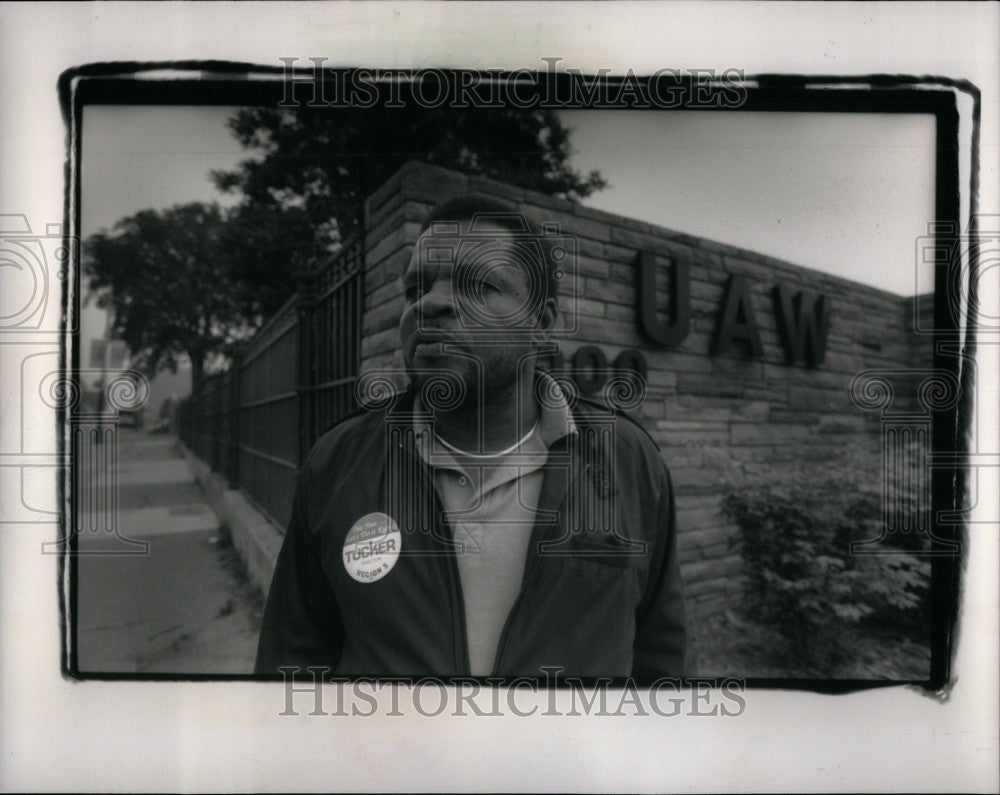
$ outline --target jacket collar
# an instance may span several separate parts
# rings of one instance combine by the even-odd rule
[[[544,371],[539,370],[536,394],[551,395],[552,399],[545,429],[540,426],[540,433],[551,451],[569,450],[581,459],[582,469],[601,497],[605,498],[618,491],[613,455],[615,444],[614,424],[621,419],[595,405],[593,409],[584,409],[578,401],[574,407],[555,379]],[[408,424],[410,431],[394,435],[399,446],[407,449],[423,463],[415,448],[412,418],[419,407],[419,389],[411,382],[385,410],[385,420],[402,428]],[[540,392],[543,386],[551,391]]]

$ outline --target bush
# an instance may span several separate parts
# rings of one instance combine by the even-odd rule
[[[919,635],[928,606],[930,560],[918,558],[920,540],[908,535],[907,548],[884,546],[879,554],[851,555],[850,542],[878,538],[881,521],[881,486],[858,465],[860,451],[849,448],[838,461],[830,465],[822,483],[802,473],[767,472],[762,480],[726,497],[723,509],[739,526],[746,574],[745,609],[749,617],[777,630],[789,645],[786,652],[808,666],[828,668],[851,653],[842,641],[861,625],[902,628]],[[919,456],[909,456],[912,466],[921,466]],[[906,499],[908,495],[895,493],[890,498]]]

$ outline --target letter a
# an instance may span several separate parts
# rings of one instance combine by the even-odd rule
[[[747,280],[744,276],[731,275],[727,286],[723,308],[712,351],[713,356],[725,353],[731,348],[734,341],[740,341],[746,344],[749,349],[751,357],[760,357],[763,351],[759,331],[756,323]]]

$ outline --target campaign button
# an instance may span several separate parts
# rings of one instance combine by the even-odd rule
[[[394,566],[399,556],[401,547],[401,536],[397,523],[385,513],[373,512],[362,517],[353,524],[345,539],[343,547],[343,559],[346,571],[354,580],[364,583],[372,583],[386,576]]]

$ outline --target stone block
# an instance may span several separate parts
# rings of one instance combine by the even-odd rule
[[[526,206],[522,208],[527,212],[537,213],[554,211],[568,214],[572,214],[577,205],[565,199],[532,191],[526,192],[525,204]]]
[[[611,283],[606,280],[586,276],[584,280],[584,295],[589,298],[597,299],[611,303],[616,303],[628,306],[634,306],[636,302],[636,291],[634,286]]]
[[[365,312],[362,325],[363,335],[367,337],[372,334],[391,328],[398,333],[398,327],[403,305],[402,300],[397,298],[386,302]]]
[[[555,224],[558,229],[557,234],[577,238],[604,242],[610,240],[610,231],[606,224],[573,214],[573,204],[566,207],[539,207],[530,205],[525,205],[525,215],[536,224]]]
[[[850,398],[845,388],[843,393],[826,388],[795,385],[789,388],[788,404],[789,408],[822,412],[826,413],[848,411],[850,407]]]
[[[577,297],[567,297],[565,304],[565,308],[560,311],[568,311],[573,308],[582,315],[598,318],[605,318],[605,305],[603,301]]]
[[[516,205],[524,202],[527,196],[528,191],[513,185],[484,177],[470,175],[467,179],[467,188],[469,192],[478,193],[485,195],[494,196],[503,201],[507,201]]]
[[[866,419],[859,415],[841,414],[820,416],[818,432],[822,434],[827,434],[840,436],[865,433]]]
[[[638,277],[636,270],[633,264],[619,263],[612,263],[609,267],[607,278],[614,283],[630,285],[635,289]]]
[[[720,497],[717,495],[694,495],[692,494],[676,500],[676,507],[678,511],[683,510],[693,510],[701,508],[712,508],[718,506]]]
[[[700,372],[679,372],[677,388],[678,393],[719,397],[740,398],[751,400],[761,397],[770,397],[773,390],[754,390],[739,382],[727,379],[716,374],[704,374]]]
[[[672,350],[670,351],[658,351],[647,354],[647,360],[651,362],[656,361],[656,366],[680,375],[678,383],[680,391],[685,391],[682,387],[683,376],[689,374],[696,374],[709,375],[714,372],[710,358],[683,350]],[[687,339],[681,346],[687,347]]]
[[[669,257],[674,256],[693,260],[693,252],[689,246],[656,235],[648,234],[614,225],[611,229],[610,242],[617,246],[632,250],[633,254],[640,251],[650,251],[659,255]]]
[[[716,494],[720,486],[720,479],[717,472],[700,467],[686,467],[676,466],[671,468],[671,475],[677,495],[702,494]],[[670,451],[666,450],[665,456],[669,461]]]
[[[365,336],[362,342],[362,358],[367,357],[394,350],[399,348],[400,344],[398,332],[398,328],[392,327]]]
[[[682,574],[687,582],[704,582],[741,572],[743,568],[743,562],[739,555],[730,553],[722,555],[716,555],[710,558],[695,562],[689,565]]]
[[[468,179],[464,174],[431,164],[416,162],[412,166],[408,163],[400,172],[400,190],[410,199],[422,200],[434,204],[438,203],[457,194],[468,192]]]
[[[365,277],[365,288],[369,293],[390,281],[399,278],[405,270],[411,258],[412,246],[406,245],[377,263],[369,259],[366,263],[367,271]]]
[[[658,368],[649,368],[647,375],[647,388],[654,389],[668,389],[676,386],[677,376],[675,372]]]
[[[412,246],[420,234],[420,224],[413,222],[405,222],[402,226],[378,240],[374,244],[366,256],[366,263],[378,263],[386,259],[392,254],[407,246]]]
[[[742,400],[726,398],[685,395],[676,395],[665,398],[665,406],[668,419],[682,420],[693,419],[722,422],[745,421],[763,422],[768,419],[772,404],[764,400]]]
[[[380,213],[380,208],[388,201],[395,197],[399,194],[400,176],[402,170],[406,169],[408,164],[406,164],[397,172],[366,198],[365,203],[365,212],[368,217],[376,220]]]
[[[620,304],[611,303],[606,304],[605,315],[610,319],[624,322],[633,323],[637,323],[637,312],[635,306],[627,306]]]
[[[702,550],[722,545],[728,549],[727,555],[738,553],[739,528],[734,525],[722,525],[718,523],[714,526],[693,530],[692,534],[699,540]],[[717,521],[726,521],[720,510],[716,512]],[[679,524],[680,533],[685,533],[684,527]],[[733,546],[729,547],[731,542]]]
[[[384,216],[374,221],[374,225],[367,230],[366,239],[366,250],[370,250],[378,241],[391,234],[406,223],[421,225],[425,219],[428,207],[423,204],[410,201],[400,201],[398,204],[394,203],[391,210]]]
[[[681,567],[681,576],[684,583],[684,589],[685,597],[689,600],[700,600],[706,597],[718,598],[719,594],[726,594],[735,585],[728,576],[715,576],[699,571],[697,575],[691,573],[692,567],[697,566],[704,561],[696,561]],[[737,576],[737,572],[733,572],[733,576]]]
[[[604,347],[606,342],[613,341],[619,346],[641,346],[643,342],[633,324],[612,320],[608,318],[598,318],[581,315],[578,318],[578,329],[574,336],[576,340],[593,344]]]
[[[717,508],[702,508],[691,510],[678,510],[676,514],[677,527],[681,534],[696,534],[700,546],[709,543],[705,535],[710,529],[717,528],[721,518]],[[717,541],[716,534],[713,534],[711,543]]]
[[[373,290],[366,295],[366,304],[373,308],[378,307],[390,300],[398,298],[402,295],[402,287],[399,279],[393,279]]]
[[[644,421],[656,421],[664,416],[663,400],[653,400],[647,399],[641,404],[640,411],[640,415]]]
[[[693,446],[675,446],[667,449],[668,433],[658,428],[654,428],[652,432],[662,450],[666,450],[665,454],[665,462],[669,468],[705,468],[705,457],[703,449]]]
[[[698,427],[698,423],[693,423],[684,428],[678,428],[676,423],[670,423],[673,427],[662,427],[658,425],[658,430],[665,432],[665,447],[668,451],[676,447],[688,445],[708,446],[713,445],[726,445],[729,441],[729,430],[720,423],[718,428]]]
[[[604,243],[602,247],[602,256],[610,262],[615,262],[625,264],[629,264],[633,262],[639,252],[638,249],[617,245],[613,243]]]
[[[763,364],[760,360],[728,355],[720,355],[711,358],[712,372],[721,378],[730,379],[738,379],[742,382],[761,382],[763,378]]]
[[[577,272],[580,277],[590,277],[602,280],[608,279],[609,273],[609,266],[608,262],[602,259],[580,253],[577,259]]]
[[[710,281],[704,278],[699,274],[692,273],[690,283],[690,294],[692,302],[700,300],[708,303],[717,311],[719,310],[724,293],[724,286],[721,279],[716,282]]]

